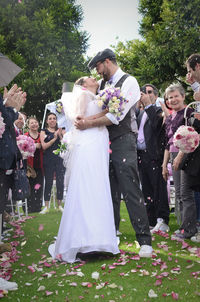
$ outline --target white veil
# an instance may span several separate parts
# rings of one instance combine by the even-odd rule
[[[79,99],[80,97],[86,89],[85,90],[82,86],[76,85],[74,85],[73,90],[72,92],[66,92],[62,94],[61,101],[63,105],[64,112],[66,117],[66,119],[68,119],[73,123],[76,117],[79,113],[80,112],[79,103]]]
[[[63,163],[66,169],[65,176],[65,186],[68,187],[69,180],[71,172],[72,166],[72,155],[73,149],[75,145],[77,142],[77,135],[79,130],[77,130],[74,126],[74,122],[77,116],[80,112],[80,102],[79,104],[80,97],[84,92],[85,89],[82,86],[74,85],[73,90],[72,92],[66,92],[62,94],[61,100],[66,118],[67,120],[71,125],[70,130],[65,133],[62,141],[66,143],[67,145],[67,150],[59,155],[63,158]]]

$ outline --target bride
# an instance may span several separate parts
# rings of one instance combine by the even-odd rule
[[[68,148],[67,163],[68,187],[64,209],[59,228],[57,239],[55,243],[49,246],[49,252],[53,258],[72,263],[76,261],[77,253],[87,253],[96,251],[101,252],[108,252],[114,254],[119,254],[114,219],[113,208],[110,189],[109,176],[109,139],[108,132],[105,126],[101,126],[84,130],[78,130],[73,127],[67,134],[68,141],[67,142]],[[88,77],[83,77],[76,81],[73,92],[68,94],[67,100],[63,100],[63,105],[66,117],[73,122],[78,115],[84,116],[85,119],[98,117],[104,114],[97,104],[96,93],[98,86],[96,79]]]

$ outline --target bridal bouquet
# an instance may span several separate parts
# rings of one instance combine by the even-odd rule
[[[55,101],[56,107],[56,112],[61,113],[63,113],[63,105],[61,101],[57,101],[56,103]]]
[[[60,155],[67,150],[67,143],[65,142],[61,142],[61,144],[57,145],[60,147],[52,152],[55,154],[56,155]]]
[[[67,150],[67,138],[68,134],[66,133],[65,133],[60,144],[58,146],[60,147],[52,152],[56,155],[59,155],[61,158],[63,155]]]
[[[190,153],[192,152],[198,147],[199,143],[199,134],[195,131],[193,127],[189,126],[187,126],[181,125],[177,130],[174,135],[173,141],[174,145],[178,148],[184,153]]]
[[[27,159],[29,157],[33,157],[35,152],[36,148],[34,140],[30,137],[25,135],[18,135],[20,136],[16,137],[17,145],[22,155],[23,159]]]
[[[5,123],[3,122],[4,120],[2,116],[1,115],[1,111],[0,114],[0,138],[2,138],[2,136],[5,130]]]
[[[123,115],[124,105],[129,102],[123,96],[119,87],[109,87],[99,92],[97,97],[98,101],[98,105],[103,109],[101,110],[107,109],[108,111],[116,116],[117,120],[119,120],[121,115]]]

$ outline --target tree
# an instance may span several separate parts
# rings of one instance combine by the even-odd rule
[[[143,17],[140,26],[140,32],[145,40],[141,41],[129,41],[125,44],[119,43],[116,48],[117,51],[123,50],[126,53],[131,53],[130,61],[126,68],[131,67],[130,72],[137,77],[141,85],[147,82],[150,82],[163,89],[169,84],[175,81],[180,81],[186,88],[185,78],[186,70],[184,62],[189,55],[196,52],[200,52],[200,21],[199,17],[200,5],[200,1],[196,0],[192,1],[186,0],[140,0],[139,10]],[[119,59],[122,65],[124,64],[123,59]]]
[[[18,84],[27,92],[28,96],[25,110],[29,115],[34,114],[41,119],[43,114],[45,104],[59,99],[61,94],[62,83],[66,81],[73,81],[86,72],[85,61],[83,55],[87,48],[88,34],[78,30],[83,16],[81,7],[75,4],[75,0],[0,0],[0,46],[1,52],[10,57],[14,62],[20,66],[23,70],[16,79]]]

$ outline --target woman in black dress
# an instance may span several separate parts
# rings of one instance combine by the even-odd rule
[[[43,131],[41,129],[40,138],[43,151],[43,164],[45,181],[44,194],[45,205],[44,209],[39,213],[46,214],[49,210],[49,202],[51,197],[51,193],[54,177],[55,175],[56,179],[57,198],[58,210],[63,211],[61,204],[63,198],[64,184],[64,177],[65,169],[63,165],[63,159],[53,153],[54,150],[58,149],[61,142],[62,136],[62,129],[57,127],[57,119],[56,114],[50,112],[47,116],[46,121],[46,127]]]

